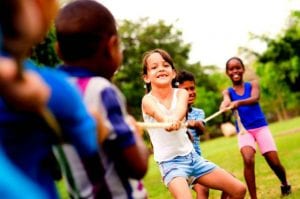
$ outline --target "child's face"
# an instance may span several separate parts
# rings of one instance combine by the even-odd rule
[[[188,105],[192,105],[194,102],[196,98],[196,94],[195,83],[194,81],[185,81],[178,85],[179,89],[180,88],[187,90],[189,95],[188,101]]]
[[[156,84],[157,85],[165,85],[170,84],[170,86],[173,79],[174,79],[176,75],[175,71],[169,63],[163,59],[163,57],[158,53],[152,53],[147,59],[147,74],[144,75],[144,81],[147,83],[151,83],[152,85]]]
[[[244,69],[243,65],[240,63],[241,62],[235,59],[233,59],[228,63],[226,72],[229,77],[232,81],[234,83],[239,83],[243,81],[243,77]]]

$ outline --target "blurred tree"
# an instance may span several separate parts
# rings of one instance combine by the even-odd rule
[[[276,115],[276,120],[287,119],[291,113],[295,114],[299,114],[300,86],[300,11],[293,11],[289,19],[288,27],[279,35],[274,40],[265,35],[259,36],[253,34],[253,39],[258,39],[266,43],[267,47],[265,51],[260,54],[251,52],[258,58],[254,65],[257,74],[260,78],[261,91],[263,100],[261,101],[262,105],[268,116],[271,120]]]
[[[39,44],[35,46],[32,50],[32,52],[31,59],[35,60],[38,64],[43,65],[50,66],[48,67],[53,67],[57,65],[61,62],[56,53],[55,50],[54,46],[56,41],[55,30],[52,26],[44,40]]]
[[[219,93],[212,79],[210,79],[208,73],[216,69],[215,67],[202,67],[199,62],[191,64],[187,62],[189,53],[191,49],[191,45],[184,42],[182,38],[182,32],[174,27],[174,25],[170,25],[161,20],[151,23],[149,22],[148,18],[142,18],[135,22],[125,20],[120,22],[119,29],[119,34],[121,38],[124,58],[122,67],[118,71],[113,80],[122,91],[126,97],[129,110],[136,118],[141,119],[141,113],[140,106],[142,97],[145,93],[144,83],[142,77],[142,57],[145,52],[157,48],[161,48],[167,51],[172,56],[175,66],[178,71],[184,69],[192,72],[195,76],[197,81],[197,85],[202,97],[199,98],[201,107],[209,114],[217,110],[216,108],[218,103],[216,99]]]

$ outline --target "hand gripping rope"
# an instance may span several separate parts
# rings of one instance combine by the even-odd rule
[[[154,123],[144,122],[137,122],[138,126],[144,129],[147,128],[166,128],[170,126],[171,126],[172,123],[168,122],[164,122],[160,123],[158,122]],[[219,115],[231,109],[231,107],[227,107],[229,108],[222,109],[216,112],[203,120],[206,123]],[[181,128],[186,127],[187,127],[187,122],[182,122],[181,124]]]

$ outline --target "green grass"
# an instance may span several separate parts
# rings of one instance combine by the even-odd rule
[[[299,117],[286,121],[270,124],[270,128],[274,136],[278,149],[280,159],[286,170],[288,179],[292,186],[293,195],[286,197],[286,199],[293,199],[300,198],[300,173],[300,117]],[[243,165],[241,156],[238,149],[236,136],[231,137],[223,137],[201,143],[202,150],[205,157],[226,170],[232,173],[243,182],[245,182],[243,176]],[[265,199],[273,199],[280,198],[280,182],[272,171],[258,151],[256,154],[256,177],[258,198]],[[166,199],[171,198],[171,196],[167,189],[162,183],[158,167],[151,156],[149,163],[149,169],[144,179],[144,183],[148,191],[150,199]],[[210,199],[220,198],[220,191],[210,190]],[[247,192],[246,198],[250,198]]]

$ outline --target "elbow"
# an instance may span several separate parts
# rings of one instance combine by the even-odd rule
[[[131,174],[128,176],[134,179],[142,179],[146,174],[148,169],[148,165],[147,163],[143,163],[141,164],[137,167],[133,169],[132,167],[131,171],[129,173]]]
[[[255,96],[253,99],[254,102],[257,103],[259,102],[260,97],[259,96]]]
[[[138,158],[135,160],[131,160],[131,161],[124,164],[123,165],[123,170],[124,174],[130,178],[137,179],[141,179],[146,175],[148,168],[148,159],[141,158],[143,159]]]
[[[146,150],[141,150],[141,148],[132,147],[132,148],[127,151],[127,152],[132,151],[126,155],[127,158],[122,161],[124,163],[120,165],[122,168],[122,169],[127,176],[134,179],[140,179],[144,177],[147,172],[148,168],[149,151],[145,149]]]

